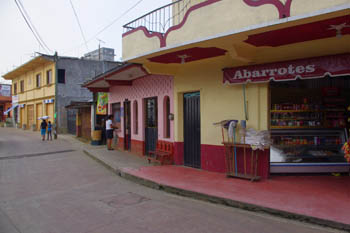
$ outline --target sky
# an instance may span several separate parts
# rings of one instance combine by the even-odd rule
[[[32,59],[35,53],[38,52],[53,55],[55,51],[61,56],[66,56],[81,57],[86,53],[94,50],[98,48],[99,44],[103,47],[113,48],[115,51],[115,60],[120,60],[122,52],[122,42],[123,25],[149,12],[165,5],[171,2],[171,0],[0,0],[0,76],[2,76],[10,71]],[[21,2],[32,23],[44,42],[51,51],[47,51],[40,46],[21,14],[15,2]],[[100,34],[96,36],[99,32],[116,20],[118,20]],[[74,9],[79,20],[84,36],[82,34],[78,22],[74,13]],[[1,77],[0,77],[0,83],[10,83]],[[135,5],[137,5],[126,14],[121,16],[127,11]],[[87,42],[87,44],[84,43],[84,37]]]

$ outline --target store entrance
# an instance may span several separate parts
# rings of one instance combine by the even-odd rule
[[[145,106],[146,110],[145,119],[145,154],[148,155],[149,151],[153,151],[156,150],[156,146],[158,138],[158,110],[157,99],[158,98],[155,97],[151,98],[145,99]]]
[[[346,163],[341,147],[348,138],[349,130],[350,126],[349,122],[350,116],[349,112],[350,108],[350,77],[338,77],[336,78],[327,77],[318,79],[289,81],[287,82],[270,82],[271,105],[270,114],[270,126],[272,142],[270,154],[270,169],[271,173],[302,173],[345,172],[349,172],[349,164]]]
[[[130,101],[126,100],[124,103],[124,140],[124,150],[126,150],[130,151],[131,149],[131,119],[130,121],[131,116],[130,105]]]
[[[200,92],[196,92],[192,93],[188,93],[184,94],[184,165],[187,166],[197,168],[201,168],[201,132],[200,127],[201,129],[200,120]]]

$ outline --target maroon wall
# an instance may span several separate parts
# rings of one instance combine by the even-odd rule
[[[226,171],[225,146],[208,145],[202,144],[201,147],[201,169],[213,172],[225,173]],[[256,153],[258,154],[258,163],[257,174],[263,178],[263,179],[267,179],[269,177],[270,169],[270,151],[268,150],[263,151],[259,150],[257,152],[254,152],[254,159],[256,158]],[[246,149],[245,155],[246,166],[244,166],[244,149],[240,148],[236,148],[237,169],[239,173],[251,173],[251,160],[252,150],[249,148]],[[175,142],[174,151],[174,161],[176,165],[184,165],[184,155],[183,142]],[[253,161],[253,166],[255,166],[255,159]],[[232,151],[230,156],[233,156]],[[246,167],[246,169],[243,168]]]

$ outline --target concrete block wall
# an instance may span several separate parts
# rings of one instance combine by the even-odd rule
[[[58,133],[68,133],[68,121],[70,121],[70,124],[75,124],[75,114],[68,114],[68,110],[64,107],[68,105],[73,101],[88,101],[93,99],[92,93],[86,88],[81,87],[82,84],[87,81],[102,73],[107,71],[121,64],[117,62],[100,61],[88,60],[84,59],[72,58],[59,57],[57,64],[57,69],[65,69],[65,83],[57,83],[57,89],[56,96],[58,127]]]

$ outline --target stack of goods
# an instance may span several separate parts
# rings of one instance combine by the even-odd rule
[[[248,144],[255,148],[259,149],[264,150],[264,148],[268,147],[271,145],[270,132],[268,131],[257,131],[251,128],[247,130],[243,130],[243,128],[240,132],[241,136],[241,143],[244,144]]]
[[[350,163],[350,143],[349,141],[347,142],[343,145],[342,149],[344,153],[344,156],[348,163]]]

